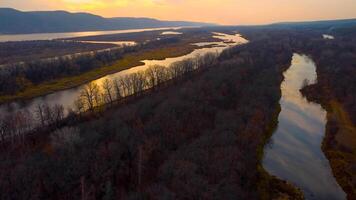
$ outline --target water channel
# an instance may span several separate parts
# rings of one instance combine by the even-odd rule
[[[299,91],[306,84],[313,84],[317,79],[315,63],[309,57],[299,54],[294,54],[290,68],[284,74],[285,79],[281,85],[282,97],[280,101],[281,109],[278,120],[278,126],[271,139],[270,144],[266,145],[265,150],[265,156],[263,162],[264,168],[271,174],[288,181],[301,189],[304,193],[306,199],[324,200],[332,200],[345,199],[345,194],[335,179],[330,168],[329,162],[321,150],[321,145],[325,134],[326,116],[326,112],[320,105],[307,101]]]

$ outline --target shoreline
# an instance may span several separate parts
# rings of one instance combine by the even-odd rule
[[[356,133],[356,127],[352,123],[347,112],[344,109],[338,102],[331,100],[327,104],[326,108],[327,112],[327,118],[326,131],[324,139],[322,145],[322,149],[329,161],[335,178],[346,194],[348,199],[352,199],[356,198],[356,188],[351,181],[356,177],[352,171],[353,166],[356,161],[356,156],[353,152],[355,151],[356,141],[354,137]]]
[[[265,134],[263,138],[262,143],[257,151],[259,156],[258,159],[258,166],[257,166],[259,173],[259,179],[257,183],[258,187],[258,192],[262,200],[275,199],[288,199],[301,200],[305,199],[303,193],[300,188],[285,180],[279,178],[267,172],[262,163],[264,155],[264,150],[269,141],[273,135],[278,126],[278,121],[279,115],[281,111],[281,106],[279,101],[272,120],[265,131]],[[285,78],[284,79],[283,73],[290,68],[291,63],[290,63],[282,68],[281,80],[279,86],[279,90],[280,100],[282,95],[281,90],[281,85]]]
[[[320,104],[327,112],[326,120],[325,135],[321,145],[322,151],[328,160],[333,174],[337,182],[347,195],[347,199],[356,199],[356,188],[352,181],[356,176],[352,171],[356,161],[356,154],[354,153],[356,150],[356,141],[355,137],[356,133],[356,127],[349,118],[349,114],[347,113],[340,103],[335,100],[327,99],[322,95],[320,96],[314,96],[315,91],[318,88],[314,86],[310,88],[304,88],[302,91],[309,101],[316,102]]]

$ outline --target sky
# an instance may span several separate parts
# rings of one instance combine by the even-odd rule
[[[333,19],[356,18],[356,0],[0,0],[0,7],[9,7],[25,11],[44,10],[66,10],[72,12],[87,12],[107,17],[148,17],[166,20],[182,20],[217,23],[224,25],[264,24],[276,22],[322,20]]]

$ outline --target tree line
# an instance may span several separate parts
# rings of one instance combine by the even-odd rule
[[[75,102],[75,108],[78,113],[84,112],[88,110],[93,112],[96,107],[104,105],[112,105],[115,101],[119,101],[126,97],[136,97],[141,95],[148,90],[156,90],[156,89],[169,81],[178,81],[184,78],[186,78],[194,72],[195,73],[207,67],[213,66],[218,55],[214,53],[207,53],[207,54],[190,59],[185,59],[185,60],[173,63],[168,67],[161,66],[159,65],[149,66],[146,70],[133,73],[114,79],[104,79],[101,86],[93,82],[87,84],[82,90],[79,97]]]
[[[117,46],[113,44],[103,43],[90,43],[72,40],[41,40],[37,41],[28,41],[0,42],[0,65],[3,65],[11,63],[24,62],[30,62],[34,60],[66,55],[73,54],[80,52],[86,52],[112,48],[117,47]]]
[[[61,77],[77,75],[93,69],[99,67],[108,65],[114,61],[119,59],[126,53],[134,51],[136,47],[131,47],[127,47],[97,52],[58,57],[44,60],[36,60],[31,62],[11,64],[4,66],[0,68],[0,95],[13,94],[24,89],[25,88],[35,84]]]

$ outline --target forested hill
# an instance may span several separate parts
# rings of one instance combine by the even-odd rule
[[[69,32],[85,31],[108,30],[133,29],[142,28],[170,27],[175,26],[201,26],[214,25],[212,24],[195,22],[179,21],[164,21],[148,18],[103,18],[103,17],[87,13],[71,13],[64,11],[50,11],[28,12],[24,12],[9,8],[0,8],[0,34],[10,34],[33,33]]]

